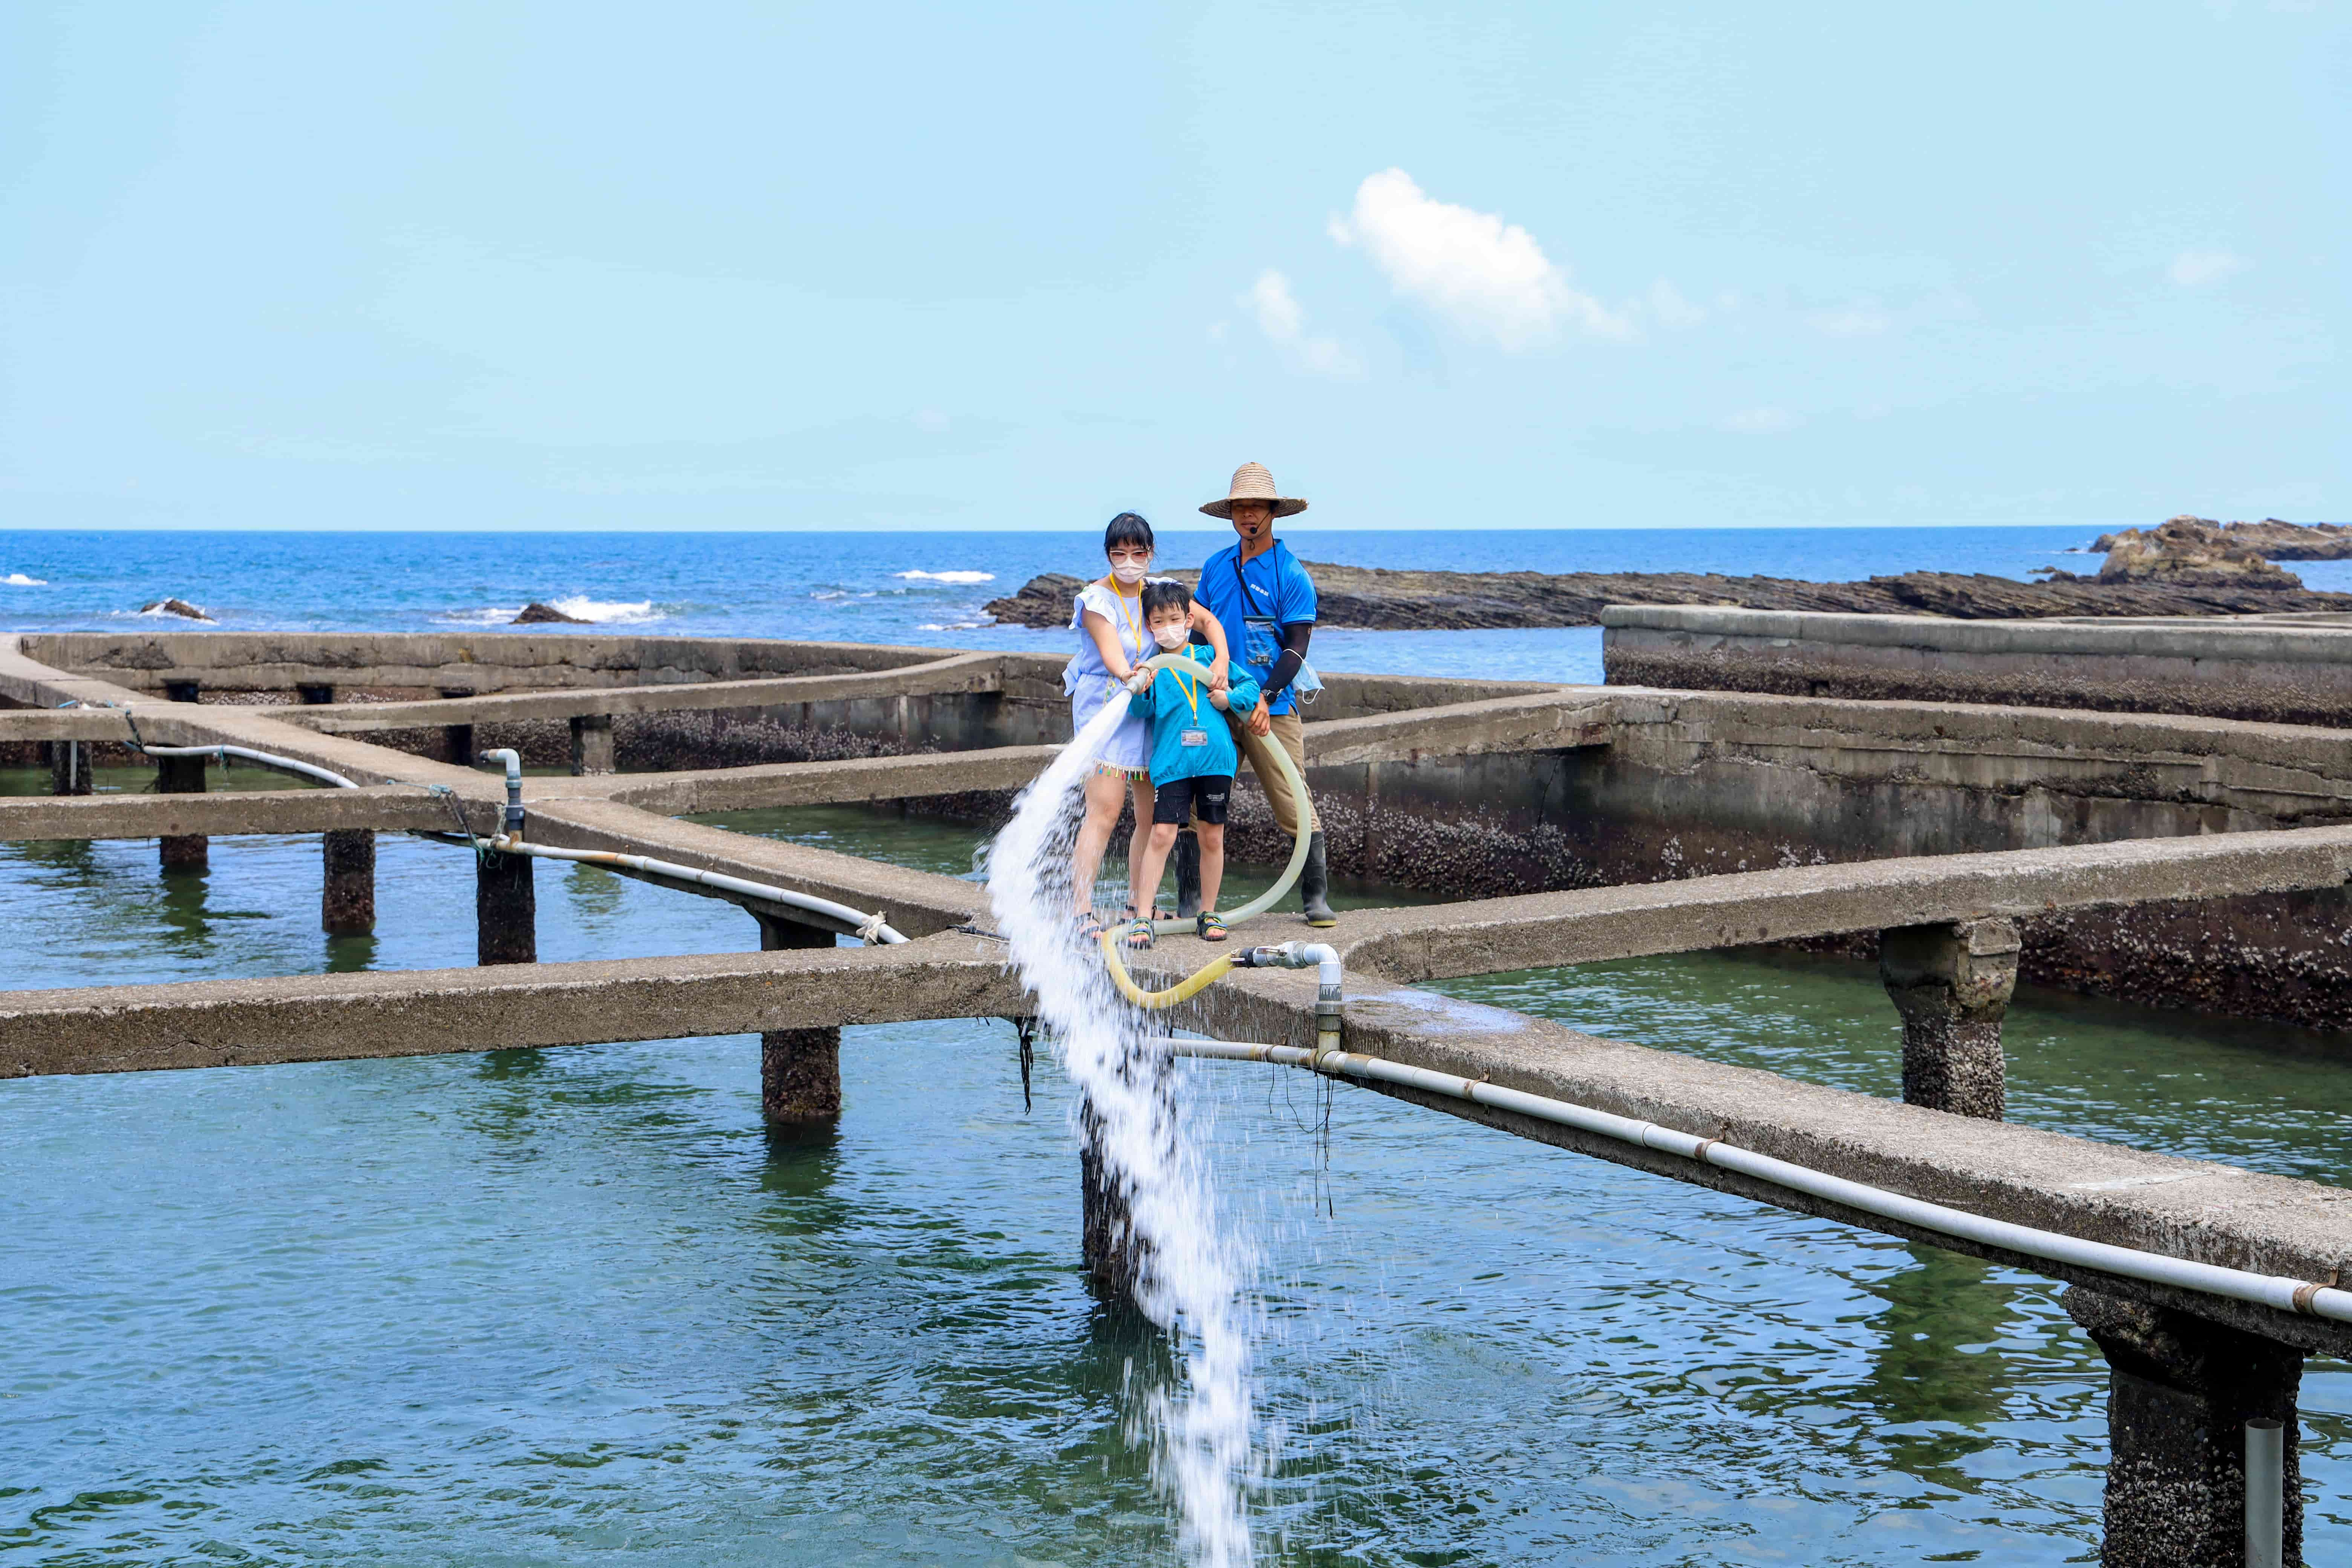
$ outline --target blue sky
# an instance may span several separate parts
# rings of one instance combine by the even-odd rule
[[[2347,400],[2336,347],[2347,318],[2352,26],[2336,3],[1854,5],[789,5],[14,4],[0,23],[0,527],[1083,528],[1128,505],[1175,524],[1249,458],[1315,503],[1300,526],[1381,527],[2151,521],[2171,514],[2347,518]]]

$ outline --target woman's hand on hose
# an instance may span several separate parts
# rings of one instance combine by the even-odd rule
[[[1247,716],[1244,722],[1250,733],[1260,738],[1269,735],[1271,729],[1271,720],[1266,700],[1262,697],[1254,709]]]
[[[1148,669],[1138,669],[1122,683],[1125,689],[1131,694],[1139,695],[1150,685],[1154,672]]]

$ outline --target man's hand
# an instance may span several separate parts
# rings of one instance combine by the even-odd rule
[[[1265,737],[1270,733],[1271,721],[1266,700],[1262,697],[1244,721],[1251,734],[1259,737]]]
[[[1214,658],[1210,668],[1208,678],[1208,687],[1213,693],[1223,693],[1230,689],[1229,662],[1226,658],[1220,656]],[[1220,707],[1225,706],[1221,702]]]

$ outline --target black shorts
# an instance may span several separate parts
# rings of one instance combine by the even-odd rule
[[[1210,775],[1174,780],[1156,786],[1153,814],[1153,824],[1182,825],[1192,817],[1204,824],[1222,825],[1227,821],[1231,791],[1234,782],[1233,775]]]

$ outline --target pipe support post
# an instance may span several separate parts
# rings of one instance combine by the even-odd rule
[[[531,858],[521,854],[502,854],[493,849],[477,853],[478,965],[536,963],[535,902]]]
[[[1905,1102],[1960,1115],[2000,1121],[2005,1116],[2005,1059],[2002,1042],[2003,1017],[2015,987],[2021,942],[2013,921],[1996,918],[1885,930],[1880,938],[1880,978],[1903,1019],[1903,1084]]]
[[[836,1026],[770,1030],[761,1033],[761,1105],[763,1119],[772,1126],[792,1127],[831,1122],[838,1118],[844,1105],[840,1067],[841,1029]],[[831,931],[804,923],[756,914],[762,952],[834,947],[836,940]]]
[[[2301,1565],[2302,1511],[2296,1405],[2305,1353],[2297,1349],[2189,1315],[2075,1287],[2063,1294],[2067,1310],[2100,1348],[2110,1364],[2109,1451],[2102,1563],[2111,1568],[2235,1568],[2246,1562],[2251,1530],[2273,1518],[2247,1490],[2248,1425],[2269,1422],[2278,1451],[2278,1468],[2263,1480],[2274,1508],[2280,1564]]]
[[[194,754],[157,754],[157,792],[164,794],[199,794],[206,791],[209,752],[198,752]],[[204,835],[172,835],[160,838],[160,863],[166,869],[203,869],[208,866],[208,837]]]
[[[321,930],[331,935],[364,935],[373,933],[375,922],[375,835],[372,829],[332,829],[322,835],[322,863]]]

